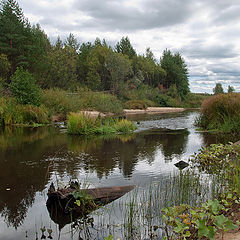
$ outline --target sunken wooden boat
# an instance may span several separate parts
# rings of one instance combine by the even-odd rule
[[[132,185],[128,186],[122,186],[106,187],[87,189],[79,189],[78,183],[74,182],[76,183],[71,183],[69,187],[56,190],[52,183],[48,191],[48,198],[46,204],[51,218],[55,223],[59,224],[60,228],[78,218],[82,218],[86,216],[91,212],[95,210],[101,206],[103,206],[121,197],[130,191],[134,189],[135,186]]]

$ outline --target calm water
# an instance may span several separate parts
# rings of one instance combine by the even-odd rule
[[[195,152],[202,146],[218,141],[216,137],[197,132],[193,124],[194,120],[198,113],[194,112],[186,112],[170,114],[131,116],[130,119],[140,122],[138,129],[133,135],[108,138],[87,138],[68,136],[63,129],[55,127],[34,128],[6,128],[0,132],[0,165],[1,169],[0,178],[0,240],[11,239],[36,239],[36,232],[38,232],[38,239],[42,238],[40,229],[44,226],[53,230],[52,237],[58,240],[58,226],[50,218],[46,207],[47,189],[51,182],[60,185],[66,184],[72,179],[79,179],[83,182],[88,182],[92,187],[105,186],[130,185],[134,184],[140,188],[145,189],[154,181],[161,179],[178,170],[174,164],[180,160],[188,160],[189,156]],[[63,228],[60,239],[73,239],[68,225]],[[100,237],[96,239],[104,239]]]

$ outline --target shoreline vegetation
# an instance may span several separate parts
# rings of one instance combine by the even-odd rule
[[[195,123],[200,129],[211,132],[215,132],[230,133],[235,135],[239,135],[240,131],[240,93],[229,93],[227,94],[221,94],[215,95],[204,100],[201,106],[200,112],[201,112],[199,117]]]
[[[23,11],[15,0],[0,0],[0,30],[1,34],[0,43],[0,124],[45,124],[50,122],[52,116],[60,115],[64,120],[70,112],[89,111],[97,111],[104,113],[122,114],[124,109],[135,109],[144,110],[150,107],[199,108],[202,101],[210,94],[196,94],[190,92],[187,66],[183,57],[179,52],[174,53],[167,49],[163,51],[162,55],[158,60],[154,55],[151,49],[147,46],[145,54],[138,54],[127,36],[120,39],[115,46],[108,44],[106,40],[97,38],[94,42],[79,42],[71,32],[66,39],[57,38],[56,42],[51,42],[46,34],[39,24],[33,25],[25,18]]]
[[[99,117],[95,118],[91,117],[89,114],[81,113],[71,113],[68,115],[67,132],[68,134],[75,135],[86,135],[84,136],[93,135],[101,135],[122,134],[127,134],[133,132],[137,128],[134,123],[128,120],[110,117],[111,118],[103,118]]]

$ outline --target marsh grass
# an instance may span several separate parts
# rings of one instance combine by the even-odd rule
[[[199,117],[196,121],[196,125],[204,129],[211,130],[216,130],[224,132],[229,132],[239,134],[240,130],[240,93],[232,93],[230,94],[223,94],[217,95],[210,97],[203,101],[201,108],[201,113]]]
[[[70,113],[69,117],[68,115],[68,120],[67,131],[69,134],[78,135],[109,135],[119,133],[126,133],[133,132],[136,128],[136,126],[132,122],[125,119],[111,118],[103,119],[99,117],[95,118],[90,117],[88,114],[80,113]]]
[[[5,99],[1,98],[0,101],[0,124],[11,125],[17,124],[21,125],[21,124],[25,125],[36,124],[44,124],[49,123],[49,114],[47,109],[43,106],[38,106],[40,107],[29,105],[23,105],[19,104],[13,99]]]

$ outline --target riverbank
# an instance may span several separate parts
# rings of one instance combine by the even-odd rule
[[[143,110],[137,109],[125,109],[123,110],[124,114],[153,114],[166,113],[181,112],[185,111],[185,108],[166,107],[149,107]]]

